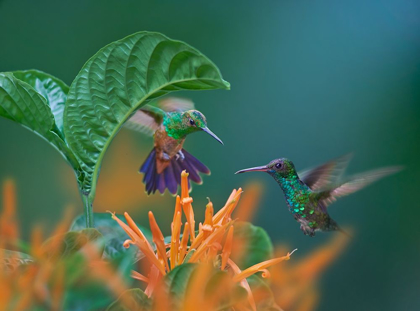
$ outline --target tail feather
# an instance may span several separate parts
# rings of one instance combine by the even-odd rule
[[[198,184],[201,184],[202,182],[201,178],[195,168],[191,165],[189,164],[187,159],[184,159],[181,163],[180,161],[180,166],[189,173],[189,179],[193,181]],[[172,161],[178,161],[174,159],[173,159]]]
[[[204,174],[210,174],[210,170],[196,158],[189,153],[185,150],[183,150],[183,153],[185,157],[188,161],[195,169]]]
[[[160,174],[157,173],[156,164],[156,150],[153,149],[141,167],[139,171],[144,174],[143,182],[146,184],[146,192],[149,194],[158,191],[163,194],[166,188],[171,194],[176,194],[178,187],[181,182],[181,171],[186,170],[190,175],[190,179],[196,183],[201,184],[202,180],[199,173],[209,174],[210,170],[196,158],[183,149],[182,151],[185,157],[183,160],[174,158],[171,161],[169,166]]]
[[[173,170],[175,178],[177,185],[180,185],[181,183],[181,175],[182,169],[177,161],[173,161],[171,164],[171,165],[173,168]]]
[[[173,166],[171,165],[167,167],[167,168],[164,172],[165,177],[165,181],[168,189],[170,193],[176,193],[177,191],[177,184],[175,176],[174,177]]]
[[[157,188],[161,193],[165,193],[164,192],[166,188],[165,179],[164,173],[157,175]]]
[[[140,172],[145,173],[150,168],[150,164],[153,162],[155,162],[155,158],[156,152],[154,148],[153,148],[151,152],[149,154],[147,158],[143,164],[140,169]],[[146,179],[146,174],[145,177]]]

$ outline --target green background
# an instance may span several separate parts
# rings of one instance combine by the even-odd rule
[[[406,169],[336,203],[330,210],[333,218],[342,226],[352,228],[354,237],[344,254],[330,267],[321,280],[322,297],[318,310],[414,310],[420,308],[419,287],[420,190],[418,178],[420,171],[420,2],[412,0],[294,1],[83,1],[41,1],[0,0],[0,71],[36,68],[52,74],[70,84],[86,60],[106,44],[141,30],[158,31],[174,39],[185,41],[202,52],[218,65],[225,79],[232,84],[231,91],[193,92],[178,94],[192,98],[207,117],[209,126],[225,142],[223,147],[201,132],[188,138],[185,148],[209,166],[212,171],[211,177],[205,177],[203,186],[194,186],[193,196],[197,218],[201,219],[208,195],[219,209],[233,189],[256,179],[264,183],[265,191],[254,222],[265,228],[275,242],[300,249],[293,257],[301,258],[330,239],[332,235],[319,233],[313,238],[305,237],[288,212],[280,189],[270,177],[262,173],[233,175],[238,169],[265,164],[276,157],[289,157],[300,170],[351,151],[356,153],[348,172],[353,173],[383,166],[401,164]],[[35,223],[41,222],[49,231],[62,216],[64,207],[69,204],[75,205],[78,213],[82,209],[71,170],[51,147],[33,134],[8,120],[0,119],[0,182],[10,177],[16,180],[20,222],[26,238]],[[123,177],[115,175],[130,157],[139,157],[131,168],[134,175],[152,145],[151,139],[123,130],[113,143],[109,152],[117,156],[106,156],[98,187],[115,184],[116,196]],[[163,197],[144,198],[141,174],[133,177],[139,195],[126,206],[115,207],[118,211],[129,210],[140,223],[146,224],[145,216],[148,208],[153,208],[168,235],[174,200]],[[133,142],[123,150],[120,146],[126,141]]]

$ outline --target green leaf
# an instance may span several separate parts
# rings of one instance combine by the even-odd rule
[[[193,255],[196,251],[196,249],[190,249],[188,253],[185,257],[183,261],[183,263],[188,263],[188,262]]]
[[[204,295],[204,299],[212,302],[216,310],[229,310],[229,308],[236,304],[247,300],[247,291],[237,283],[232,284],[231,275],[227,272],[212,267],[213,269],[207,276],[205,282],[204,293],[198,293],[198,295]],[[168,294],[169,294],[171,306],[170,310],[182,310],[185,297],[187,291],[194,291],[197,289],[190,287],[195,283],[191,281],[194,277],[200,268],[200,264],[187,263],[176,267],[164,277],[164,282]],[[224,289],[221,292],[220,288]]]
[[[229,89],[229,83],[223,80],[218,68],[206,57],[197,50],[182,42],[172,40],[159,33],[139,32],[105,46],[85,64],[71,85],[64,113],[64,133],[69,145],[76,155],[85,174],[85,178],[82,183],[82,190],[84,194],[89,194],[89,203],[93,201],[97,180],[103,157],[109,145],[124,123],[131,116],[143,105],[149,100],[166,94],[173,91],[190,90]]]
[[[176,299],[181,300],[184,296],[188,283],[193,272],[194,272],[198,265],[190,263],[186,263],[178,266],[173,269],[165,276],[165,283],[168,287],[168,290],[172,297],[176,300]]]
[[[273,246],[270,238],[264,229],[247,222],[236,222],[234,230],[234,245],[241,245],[240,249],[233,250],[231,257],[236,264],[242,269],[245,269],[253,265],[269,259],[273,258]]]
[[[30,264],[34,262],[34,260],[30,255],[23,253],[15,251],[0,249],[0,263],[1,265],[0,270],[8,272],[13,271],[20,266]]]
[[[20,80],[27,83],[33,87],[36,91],[44,97],[51,110],[52,114],[54,115],[55,123],[59,131],[61,137],[64,139],[63,128],[63,116],[65,104],[69,90],[69,86],[59,79],[41,71],[37,70],[27,70],[23,71],[16,71],[12,72],[15,77]]]
[[[127,290],[114,302],[107,308],[107,311],[129,311],[133,310],[144,311],[151,310],[152,301],[147,296],[141,289],[137,288]]]
[[[130,249],[135,249],[136,251],[134,255],[135,260],[140,260],[144,255],[139,251],[137,247],[133,246],[128,249],[123,247],[123,242],[129,238],[129,237],[116,221],[111,218],[111,214],[107,213],[94,213],[94,220],[95,218],[94,226],[103,236],[105,241],[104,256],[106,259],[110,259],[115,258],[125,253],[129,252]],[[85,228],[86,220],[85,215],[79,215],[73,222],[69,230],[75,231]],[[138,226],[148,240],[152,242],[152,235],[150,231],[142,227]],[[119,219],[126,223],[125,217],[122,215],[116,215]]]
[[[231,279],[232,275],[225,271],[216,271],[211,277],[206,285],[204,293],[206,301],[211,301],[215,304],[217,304],[217,310],[231,310],[233,306],[239,303],[247,301],[248,294],[245,288],[244,288],[237,283],[233,284]],[[234,287],[230,289],[230,286],[225,286],[230,283]],[[217,301],[214,299],[217,298]]]
[[[60,258],[65,258],[71,256],[82,248],[88,243],[94,243],[101,242],[103,236],[98,230],[91,228],[78,231],[70,231],[62,235],[55,236],[47,240],[43,245],[43,251],[46,252],[49,257],[57,259]]]
[[[69,148],[63,138],[55,122],[54,116],[45,98],[40,94],[29,84],[17,78],[11,73],[0,73],[0,116],[7,118],[33,131],[47,141],[58,150],[74,169],[78,173],[79,167],[78,161],[73,153]],[[17,76],[22,76],[18,72]]]

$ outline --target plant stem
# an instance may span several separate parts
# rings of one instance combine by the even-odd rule
[[[92,199],[90,195],[88,194],[82,194],[84,193],[81,194],[82,198],[84,207],[86,222],[86,228],[93,228],[94,226],[93,212]]]

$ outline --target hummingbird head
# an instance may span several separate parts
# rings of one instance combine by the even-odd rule
[[[254,171],[261,171],[269,173],[271,175],[276,175],[282,177],[287,177],[296,174],[296,171],[293,162],[288,159],[284,158],[279,158],[281,159],[276,159],[272,161],[268,164],[267,165],[250,168],[241,170],[236,172],[235,174],[237,174]]]
[[[208,128],[206,119],[204,115],[200,112],[196,110],[189,110],[182,113],[182,126],[185,130],[186,134],[188,134],[202,130],[203,131],[207,133],[215,139],[222,144],[224,144],[223,143],[220,138],[219,138]]]

